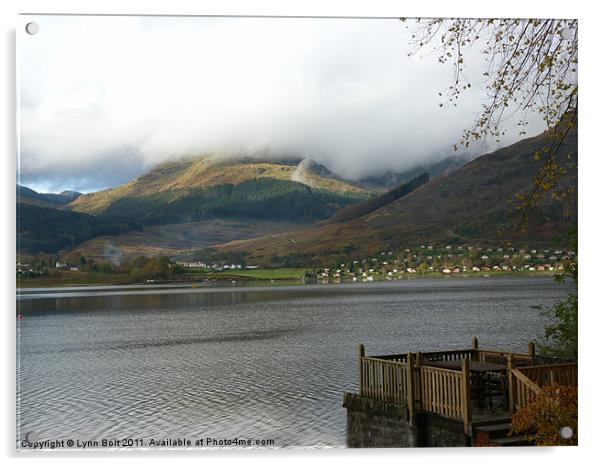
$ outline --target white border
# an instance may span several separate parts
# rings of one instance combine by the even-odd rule
[[[517,460],[564,465],[596,456],[597,435],[600,431],[600,382],[598,332],[602,310],[597,304],[594,293],[600,277],[596,275],[602,265],[599,213],[601,209],[596,185],[602,175],[598,114],[602,108],[600,97],[599,32],[601,23],[591,2],[505,0],[501,2],[471,1],[450,1],[334,0],[328,1],[304,0],[211,0],[203,1],[181,0],[79,0],[31,1],[4,0],[0,2],[3,39],[2,89],[4,94],[1,129],[3,146],[2,189],[2,218],[5,222],[2,231],[1,278],[3,303],[3,369],[2,399],[6,408],[0,436],[4,455],[12,465],[20,457],[35,457],[40,455],[15,453],[15,371],[15,322],[14,307],[15,209],[16,137],[15,114],[15,33],[16,13],[41,12],[57,13],[237,15],[336,16],[372,16],[535,17],[563,17],[578,18],[581,47],[579,69],[581,103],[580,116],[579,211],[581,270],[579,291],[582,313],[580,324],[580,360],[582,380],[580,387],[580,446],[576,448],[532,449],[499,449],[361,450],[345,451],[337,450],[235,451],[171,452],[95,454],[91,456],[61,453],[45,455],[50,463],[80,462],[85,457],[87,463],[96,464],[107,460],[124,459],[147,463],[163,464],[168,457],[176,457],[178,461],[189,462],[224,460],[239,460],[253,464],[304,464],[310,461],[342,460],[348,463],[365,463],[373,458],[384,463],[414,462],[504,465]]]

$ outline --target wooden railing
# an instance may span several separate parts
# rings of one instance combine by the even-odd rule
[[[515,366],[524,365],[532,365],[535,357],[535,352],[533,343],[529,343],[529,353],[508,352],[504,352],[496,350],[479,349],[477,339],[473,338],[471,349],[444,350],[440,351],[420,352],[416,353],[416,360],[417,364],[421,364],[431,362],[440,362],[461,360],[466,359],[474,361],[488,362],[502,364],[506,365],[508,357],[512,355]],[[407,359],[407,353],[401,354],[370,356],[377,359],[389,360],[406,363]]]
[[[360,395],[379,400],[399,405],[406,404],[408,399],[407,394],[407,364],[399,362],[380,359],[365,356],[360,358]]]
[[[511,413],[523,407],[533,400],[537,395],[541,393],[542,389],[525,375],[518,369],[511,369],[510,384],[510,411]]]
[[[535,349],[531,342],[527,353],[506,352],[478,349],[478,339],[473,338],[472,349],[426,352],[373,356],[366,356],[363,344],[359,346],[360,395],[390,403],[407,407],[408,421],[412,424],[414,411],[419,410],[434,413],[463,421],[465,430],[468,435],[471,419],[471,395],[469,361],[476,361],[503,364],[507,365],[508,400],[511,413],[524,406],[541,392],[543,385],[577,385],[577,363],[534,365]],[[455,370],[431,366],[429,363],[462,360],[462,370]]]
[[[471,417],[470,394],[470,380],[468,366],[468,359],[464,359],[462,371],[426,366],[419,368],[420,380],[420,401],[422,410],[461,420],[464,422],[465,430],[467,433]]]
[[[372,358],[397,362],[406,363],[407,361],[407,353],[402,354],[381,355],[377,355],[371,356]]]
[[[403,355],[388,355],[386,360],[381,356],[366,356],[363,345],[359,346],[360,395],[374,399],[408,407],[408,421],[413,423],[413,413],[415,409],[436,413],[463,421],[467,433],[471,419],[470,404],[470,381],[468,365],[468,358],[465,357],[462,371],[427,366],[429,361],[445,361],[458,359],[460,355],[469,355],[470,351],[450,351],[448,356],[441,352],[426,353],[428,358],[421,359],[421,364],[415,366],[415,361],[420,360],[417,356],[410,353]],[[438,359],[428,359],[431,355]]]
[[[493,350],[478,349],[478,361],[506,365],[509,357],[511,356],[514,362],[515,366],[522,365],[531,365],[534,358],[532,354],[511,352],[504,352]]]
[[[519,370],[532,381],[536,384],[541,387],[549,385],[553,386],[558,385],[578,386],[578,372],[577,363],[562,363],[564,364],[542,365],[519,368]]]
[[[461,350],[433,351],[434,352],[421,352],[417,353],[417,357],[420,364],[425,364],[429,362],[440,362],[462,360],[464,359],[473,360],[477,359],[477,354],[478,352],[472,349],[463,349]]]
[[[566,363],[545,365],[518,367],[513,367],[513,358],[509,359],[508,368],[509,404],[511,414],[512,413],[523,407],[531,401],[542,391],[542,387],[549,386],[563,385],[574,386],[578,386],[578,372],[577,363]]]
[[[418,360],[424,362],[447,361],[467,359],[474,361],[486,362],[502,364],[506,365],[509,355],[513,358],[514,366],[525,365],[532,365],[534,360],[535,354],[534,344],[531,341],[528,346],[528,353],[508,352],[504,352],[496,350],[482,349],[479,348],[478,340],[475,336],[472,340],[472,348],[468,349],[439,351],[418,353]]]

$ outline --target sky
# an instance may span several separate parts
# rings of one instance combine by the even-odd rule
[[[168,158],[207,154],[239,155],[292,153],[321,162],[338,174],[352,179],[389,170],[404,170],[455,154],[453,147],[478,114],[487,94],[480,81],[484,68],[477,50],[468,50],[465,73],[473,84],[456,106],[441,106],[439,93],[451,85],[452,67],[438,63],[436,56],[425,52],[409,57],[412,23],[395,20],[344,19],[20,16],[18,35],[19,183],[42,192],[58,192],[65,189],[89,192],[122,184]],[[475,156],[519,140],[518,131],[511,132],[498,144],[488,140],[473,149]],[[29,36],[23,27],[32,20],[39,24],[39,33]],[[539,121],[531,121],[530,136],[544,129]]]

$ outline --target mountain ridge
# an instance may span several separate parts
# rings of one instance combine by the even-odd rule
[[[213,188],[222,185],[238,185],[248,180],[267,178],[283,181],[299,182],[313,188],[336,192],[362,194],[369,194],[369,190],[337,178],[324,176],[311,169],[302,166],[302,161],[294,165],[295,159],[288,162],[276,159],[270,161],[245,157],[241,158],[210,156],[203,156],[194,158],[185,158],[163,162],[148,172],[118,187],[84,195],[79,197],[65,207],[71,210],[92,214],[104,213],[115,202],[126,197],[142,197],[158,193],[177,192],[182,195],[188,190]],[[297,172],[297,179],[292,179]]]
[[[35,205],[42,207],[52,207],[57,208],[67,204],[83,194],[76,191],[65,190],[57,194],[55,193],[40,193],[26,186],[17,184],[16,192],[17,198],[17,202],[22,202],[26,204]]]
[[[311,263],[327,262],[338,256],[365,257],[378,252],[432,242],[442,244],[465,243],[499,243],[505,241],[551,243],[574,223],[576,212],[576,196],[567,208],[548,194],[532,212],[532,224],[523,232],[514,231],[518,213],[508,203],[531,188],[534,178],[543,165],[543,160],[537,160],[533,155],[550,143],[551,133],[547,132],[473,159],[459,169],[439,175],[406,195],[360,217],[341,223],[326,221],[312,228],[278,234],[271,237],[234,241],[206,251],[199,251],[198,256],[223,257],[244,257],[247,262],[255,262],[268,265],[291,264],[297,261]],[[577,129],[575,124],[558,150],[557,162],[567,169],[564,185],[576,187]]]

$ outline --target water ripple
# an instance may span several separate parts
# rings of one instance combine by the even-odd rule
[[[20,324],[18,429],[22,434],[35,429],[41,439],[64,438],[99,439],[117,437],[163,438],[167,436],[202,437],[243,437],[275,439],[276,446],[345,446],[346,414],[341,405],[342,392],[357,389],[357,343],[365,343],[369,354],[468,346],[471,335],[479,335],[482,346],[524,350],[528,341],[541,331],[545,323],[531,304],[549,305],[566,293],[566,288],[546,280],[493,279],[460,281],[455,288],[450,279],[352,288],[320,288],[266,291],[234,291],[212,292],[210,301],[199,302],[198,294],[159,295],[117,298],[109,296],[43,298],[20,301],[20,309],[27,317]]]

